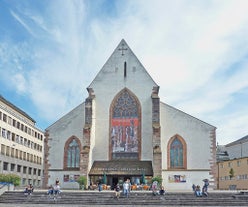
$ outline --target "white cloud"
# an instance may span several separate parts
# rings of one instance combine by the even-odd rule
[[[87,94],[86,88],[104,64],[122,38],[124,38],[138,58],[160,87],[160,93],[161,101],[165,102],[216,126],[224,141],[238,138],[235,133],[239,134],[237,128],[245,134],[245,128],[241,122],[248,118],[237,112],[229,112],[221,113],[235,98],[235,93],[247,87],[247,65],[245,61],[248,51],[248,30],[246,26],[248,22],[248,2],[240,0],[210,1],[170,1],[160,0],[151,1],[145,0],[115,1],[115,14],[98,13],[102,9],[92,7],[93,2],[71,1],[48,1],[47,7],[38,12],[31,8],[25,8],[25,12],[10,10],[13,16],[32,36],[30,48],[33,65],[29,69],[28,76],[25,81],[20,78],[28,74],[22,70],[28,66],[17,64],[23,68],[19,72],[17,77],[23,84],[19,89],[23,91],[27,89],[38,109],[40,116],[44,116],[48,122],[52,122],[84,100]],[[227,123],[222,122],[222,117],[229,117],[233,118]]]

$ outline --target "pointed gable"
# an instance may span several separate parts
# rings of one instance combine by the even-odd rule
[[[151,87],[156,86],[158,86],[157,85],[135,55],[128,45],[124,39],[122,39],[110,57],[96,76],[95,78],[89,86],[88,88],[94,88],[98,81],[100,81],[102,86],[104,81],[109,82],[111,79],[111,83],[116,85],[120,85],[121,88],[134,83],[142,85],[144,84],[144,80],[148,85],[150,83]],[[138,78],[139,79],[143,80],[137,82]]]

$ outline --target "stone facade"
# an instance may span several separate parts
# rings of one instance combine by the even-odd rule
[[[215,141],[215,127],[170,106],[161,102],[159,95],[159,87],[150,76],[124,40],[122,40],[87,89],[89,94],[84,103],[79,106],[47,128],[48,137],[47,152],[47,168],[48,184],[53,183],[57,176],[61,181],[61,185],[65,188],[78,188],[77,182],[68,182],[68,175],[71,181],[79,175],[85,175],[88,179],[88,184],[96,181],[104,176],[108,185],[112,185],[128,178],[134,183],[144,182],[144,176],[149,182],[152,176],[159,176],[163,177],[163,184],[167,190],[191,190],[192,184],[201,184],[202,179],[208,178],[215,188]],[[76,158],[71,163],[71,149],[80,149],[80,163],[78,167]],[[132,163],[132,167],[120,166],[120,163]],[[145,161],[152,163],[152,170],[148,165],[144,165]],[[93,166],[104,166],[102,172]],[[75,166],[69,171],[67,166]],[[200,146],[206,146],[203,150]],[[140,167],[134,167],[135,163]],[[60,156],[67,153],[67,156]]]

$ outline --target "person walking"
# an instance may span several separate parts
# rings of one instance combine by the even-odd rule
[[[118,200],[120,196],[120,187],[118,183],[117,184],[115,187],[115,196]]]
[[[125,197],[129,197],[130,187],[130,181],[129,183],[128,179],[124,182],[123,187],[123,192]]]

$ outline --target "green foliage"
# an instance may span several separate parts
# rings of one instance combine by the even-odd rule
[[[19,186],[20,184],[21,179],[18,175],[12,174],[0,174],[0,182],[6,182],[11,183],[16,186]]]
[[[234,178],[234,171],[232,167],[229,172],[230,179],[232,179],[233,176]]]
[[[162,183],[162,177],[161,176],[157,176],[152,178],[152,182],[157,181],[160,186]]]
[[[87,181],[87,180],[86,176],[80,176],[77,180],[78,184],[79,183],[81,189],[82,186],[86,187]]]

